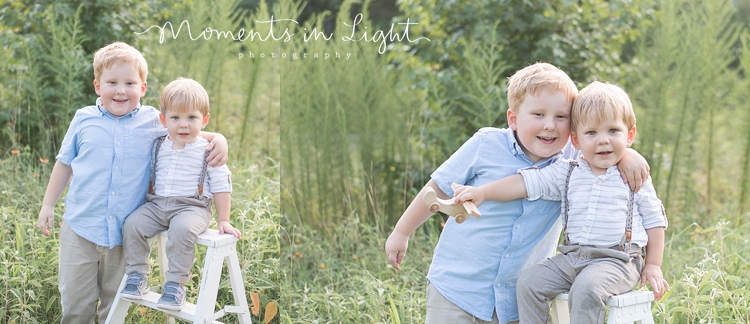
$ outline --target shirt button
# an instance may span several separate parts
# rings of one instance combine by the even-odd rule
[[[117,170],[118,170],[118,166],[115,166],[114,169]]]
[[[112,190],[111,195],[115,195],[115,192],[113,191]]]
[[[506,254],[505,257],[506,259],[509,258],[509,254]]]
[[[516,228],[519,229],[520,229],[521,226],[520,225],[516,225]]]
[[[595,180],[595,184],[598,184],[596,185],[600,184],[600,182],[598,179],[596,182]]]

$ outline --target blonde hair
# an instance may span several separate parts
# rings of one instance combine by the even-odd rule
[[[520,106],[523,102],[524,97],[528,94],[538,96],[543,90],[552,91],[562,91],[570,102],[574,100],[578,93],[576,85],[565,72],[551,64],[538,62],[522,69],[513,74],[509,79],[508,88],[508,106],[511,111],[517,113]]]
[[[183,112],[197,110],[205,117],[209,112],[209,97],[205,89],[196,80],[185,78],[178,78],[167,85],[163,90],[160,97],[160,104],[159,108],[163,115],[166,111],[178,112]]]
[[[137,70],[142,82],[146,82],[148,71],[148,67],[145,59],[140,52],[128,44],[121,42],[115,42],[104,47],[98,50],[94,55],[93,63],[95,80],[99,80],[104,69],[110,69],[114,64],[121,63],[127,63],[131,65],[131,67]]]
[[[616,85],[594,81],[586,87],[582,89],[575,101],[571,110],[571,131],[576,133],[576,129],[582,125],[598,124],[610,119],[621,120],[630,130],[636,123],[636,119],[630,99],[626,92]]]

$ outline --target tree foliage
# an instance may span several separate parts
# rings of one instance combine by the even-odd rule
[[[430,42],[420,42],[404,48],[394,61],[416,68],[412,80],[435,77],[438,88],[431,91],[435,96],[431,102],[436,115],[444,119],[440,122],[459,125],[450,129],[440,129],[441,134],[455,140],[440,144],[450,153],[479,126],[506,126],[505,113],[507,106],[503,95],[488,106],[477,106],[477,102],[466,96],[467,92],[493,92],[492,86],[498,87],[502,94],[505,90],[505,78],[517,70],[539,61],[552,63],[565,71],[581,86],[595,79],[606,79],[622,75],[623,50],[638,37],[640,28],[648,26],[654,18],[654,4],[649,0],[617,1],[592,0],[582,1],[503,0],[499,1],[474,0],[466,1],[444,0],[401,1],[401,22],[407,18],[419,24],[413,27],[412,32],[429,38]],[[491,84],[486,84],[486,75],[481,76],[484,80],[481,86],[470,79],[474,77],[477,66],[472,63],[477,58],[486,66],[503,67]],[[468,109],[479,109],[496,112],[483,112],[480,120],[466,113]],[[485,120],[488,115],[496,115],[495,120]]]

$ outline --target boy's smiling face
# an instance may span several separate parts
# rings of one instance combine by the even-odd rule
[[[108,68],[104,68],[98,80],[94,80],[95,92],[102,98],[102,107],[115,117],[124,116],[135,109],[140,99],[145,95],[147,84],[140,77],[138,70],[128,63],[117,63]]]
[[[543,158],[549,157],[560,152],[565,146],[568,140],[570,132],[570,114],[572,103],[562,91],[543,90],[536,96],[527,93],[516,113],[509,109],[506,114],[509,126],[515,133],[524,153],[535,163]]]
[[[188,109],[184,110],[178,109],[173,109],[159,115],[162,123],[167,129],[169,134],[169,138],[173,143],[173,149],[182,149],[187,144],[195,142],[200,132],[207,124],[210,117],[210,113],[204,116],[198,109]]]
[[[592,171],[596,175],[603,175],[609,167],[616,165],[622,157],[625,151],[634,141],[636,130],[635,126],[629,129],[625,122],[616,118],[609,118],[599,123],[588,123],[579,125],[577,131],[571,135],[571,140],[574,146],[580,150]]]

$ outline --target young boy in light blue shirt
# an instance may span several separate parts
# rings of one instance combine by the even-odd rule
[[[127,44],[118,42],[105,46],[94,54],[94,88],[99,97],[95,105],[82,108],[77,111],[64,138],[52,172],[39,215],[38,226],[43,234],[49,236],[54,224],[54,207],[64,191],[68,187],[62,224],[60,231],[59,276],[59,289],[61,293],[62,323],[93,323],[98,312],[99,323],[104,323],[124,273],[124,262],[122,250],[122,226],[127,216],[144,202],[149,177],[148,173],[151,147],[155,139],[168,133],[159,120],[159,112],[152,107],[139,105],[146,91],[147,63],[140,52]],[[215,151],[209,158],[212,164],[225,164],[227,152],[227,142],[220,134],[203,134],[216,142],[207,148]],[[99,306],[95,304],[99,297]]]
[[[559,202],[517,200],[508,202],[486,202],[479,207],[482,217],[459,224],[452,218],[447,221],[436,247],[428,275],[426,323],[506,323],[518,321],[518,312],[516,298],[516,282],[519,270],[553,255],[561,229],[559,218]],[[521,168],[548,166],[560,158],[573,158],[575,150],[568,144],[570,129],[570,108],[578,92],[574,82],[562,71],[548,63],[538,63],[517,71],[509,80],[507,117],[509,129],[483,128],[467,141],[444,163],[434,172],[425,187],[432,187],[440,198],[447,199],[453,195],[452,183],[478,186],[516,173]],[[386,253],[391,264],[399,270],[408,245],[408,237],[433,214],[422,201],[424,188],[407,208],[386,242]],[[622,170],[634,170],[626,175],[632,186],[638,187],[647,176],[647,164],[639,154],[631,150],[620,164]]]

